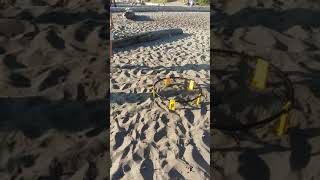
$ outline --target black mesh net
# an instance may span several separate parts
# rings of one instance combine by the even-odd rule
[[[290,81],[286,77],[284,73],[271,64],[269,62],[266,85],[266,88],[262,89],[253,88],[252,81],[256,67],[257,61],[260,57],[254,57],[234,52],[222,52],[218,51],[213,53],[213,61],[211,65],[211,77],[213,85],[213,100],[214,128],[236,130],[244,128],[244,129],[254,127],[268,123],[280,116],[284,106],[290,101],[291,103],[293,94]]]
[[[155,98],[157,98],[161,99],[165,103],[171,100],[175,100],[175,102],[182,104],[186,104],[191,103],[196,104],[195,101],[202,95],[201,88],[194,80],[186,78],[180,77],[166,77],[168,78],[164,78],[157,80],[154,84],[154,94]],[[191,90],[190,87],[190,83],[192,83],[193,84]]]

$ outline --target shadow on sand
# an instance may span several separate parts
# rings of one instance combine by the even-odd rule
[[[5,131],[20,130],[28,137],[35,138],[40,136],[48,130],[51,129],[55,129],[61,131],[75,132],[93,128],[90,132],[87,132],[87,136],[93,136],[101,132],[109,127],[109,123],[106,123],[107,112],[106,99],[86,102],[84,101],[69,100],[53,101],[40,97],[25,97],[23,98],[0,98],[0,116],[1,114],[0,128]]]
[[[113,48],[113,53],[116,53],[124,51],[129,51],[137,49],[143,47],[155,46],[168,43],[172,43],[176,41],[185,39],[191,36],[192,36],[192,34],[184,33],[184,34],[173,36],[169,38],[165,38],[148,42],[140,43],[135,44],[124,48]]]
[[[131,19],[129,20],[138,21],[155,21],[153,19],[148,16],[144,15],[136,15]]]
[[[277,31],[282,32],[288,29],[297,25],[302,27],[306,29],[310,29],[312,27],[320,27],[320,21],[316,20],[320,18],[320,11],[316,10],[298,8],[281,11],[273,10],[275,9],[257,8],[245,8],[234,14],[230,15],[225,14],[218,10],[212,17],[212,25],[215,29],[219,29],[223,27],[225,28],[224,33],[232,35],[235,29],[245,27],[263,26]]]
[[[314,153],[311,144],[309,143],[309,139],[320,136],[320,128],[308,128],[304,129],[294,128],[290,128],[289,131],[289,147],[284,146],[261,141],[258,137],[250,133],[226,133],[232,136],[237,137],[240,142],[250,142],[254,143],[260,146],[256,147],[251,146],[245,147],[240,144],[236,146],[232,147],[214,147],[212,152],[219,153],[236,152],[240,152],[239,160],[240,164],[238,170],[239,174],[247,180],[261,179],[266,180],[270,180],[270,169],[267,162],[260,156],[276,152],[290,152],[289,162],[291,171],[296,172],[300,171],[307,166],[312,156],[318,155],[318,153]],[[216,169],[223,173],[223,169],[217,165]],[[255,172],[249,171],[254,167]]]
[[[168,67],[160,65],[159,66],[151,67],[143,65],[133,65],[127,64],[120,67],[118,68],[125,69],[136,69],[136,71],[150,71],[150,70],[159,72],[164,71],[168,71],[168,73],[171,71],[176,71],[180,72],[188,70],[194,70],[196,71],[207,70],[205,71],[210,70],[210,65],[208,64],[186,64],[182,66],[172,66]]]

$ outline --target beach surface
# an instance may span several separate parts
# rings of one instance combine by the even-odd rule
[[[15,179],[108,179],[108,151],[107,142],[108,134],[106,130],[108,125],[107,120],[106,96],[108,89],[108,80],[106,62],[108,55],[107,41],[108,37],[108,18],[103,1],[88,1],[82,0],[60,1],[55,0],[31,1],[19,1],[0,1],[0,7],[0,100],[0,179],[4,180]]]
[[[293,109],[289,113],[289,132],[281,137],[276,136],[274,131],[276,124],[270,125],[240,133],[220,131],[212,129],[211,173],[214,180],[229,179],[245,180],[254,179],[266,180],[301,179],[319,179],[320,172],[318,167],[320,146],[319,95],[320,88],[319,78],[320,66],[319,62],[320,48],[320,24],[316,19],[320,17],[319,10],[319,3],[310,1],[243,1],[230,0],[214,4],[211,16],[212,20],[211,43],[211,48],[231,49],[261,56],[283,71],[291,81],[295,92]],[[228,74],[220,76],[212,70],[211,77],[216,79],[215,84],[219,81],[228,79]],[[217,62],[222,63],[223,61],[215,61],[216,55],[212,53],[211,65],[214,69]],[[229,61],[230,57],[218,57],[224,59],[225,66]]]
[[[110,149],[112,164],[110,173],[111,179],[177,179],[209,179],[210,163],[209,133],[210,125],[210,105],[209,101],[210,65],[210,39],[209,32],[210,14],[197,12],[159,12],[155,13],[136,13],[142,21],[133,21],[125,19],[120,14],[114,13],[113,18],[114,27],[113,32],[115,39],[142,32],[173,28],[181,28],[184,34],[161,39],[120,49],[113,49],[113,56],[111,62],[111,80]],[[176,111],[168,111],[168,102],[152,98],[152,85],[157,79],[172,76],[193,79],[202,90],[203,94],[200,106],[176,104]]]

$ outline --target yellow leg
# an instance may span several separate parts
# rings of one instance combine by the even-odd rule
[[[152,91],[153,97],[156,97],[155,87],[154,89],[153,87]]]
[[[168,87],[171,83],[171,79],[168,77],[163,81],[165,82],[165,86]]]
[[[201,96],[200,94],[196,100],[195,99],[195,104],[198,105],[200,104],[201,100]]]
[[[193,80],[190,80],[188,88],[189,91],[192,91],[194,88],[194,84],[195,84]]]
[[[169,103],[169,110],[175,110],[175,100],[170,100]]]
[[[269,63],[266,61],[258,58],[255,70],[253,79],[251,85],[254,88],[259,89],[261,90],[266,88],[266,84],[268,73],[268,69]]]
[[[280,117],[279,125],[278,126],[276,130],[276,134],[279,136],[280,136],[284,135],[287,131],[288,127],[288,113],[283,113]],[[290,108],[291,104],[291,102],[287,102],[283,108],[284,110],[288,110]]]

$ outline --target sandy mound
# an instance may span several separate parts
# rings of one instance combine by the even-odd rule
[[[157,41],[129,47],[125,49],[114,49],[111,65],[111,125],[110,144],[112,164],[111,171],[111,179],[127,178],[140,179],[176,179],[209,179],[210,154],[209,143],[209,114],[210,110],[209,103],[209,40],[209,13],[137,13],[137,15],[149,17],[144,21],[134,21],[126,20],[117,14],[113,16],[115,39],[141,32],[163,29],[176,28],[182,28],[185,34]],[[180,76],[194,80],[200,86],[203,91],[202,103],[199,107],[177,104],[177,109],[174,113],[167,110],[168,102],[164,103],[158,99],[152,101],[152,85],[159,78],[170,76]]]

